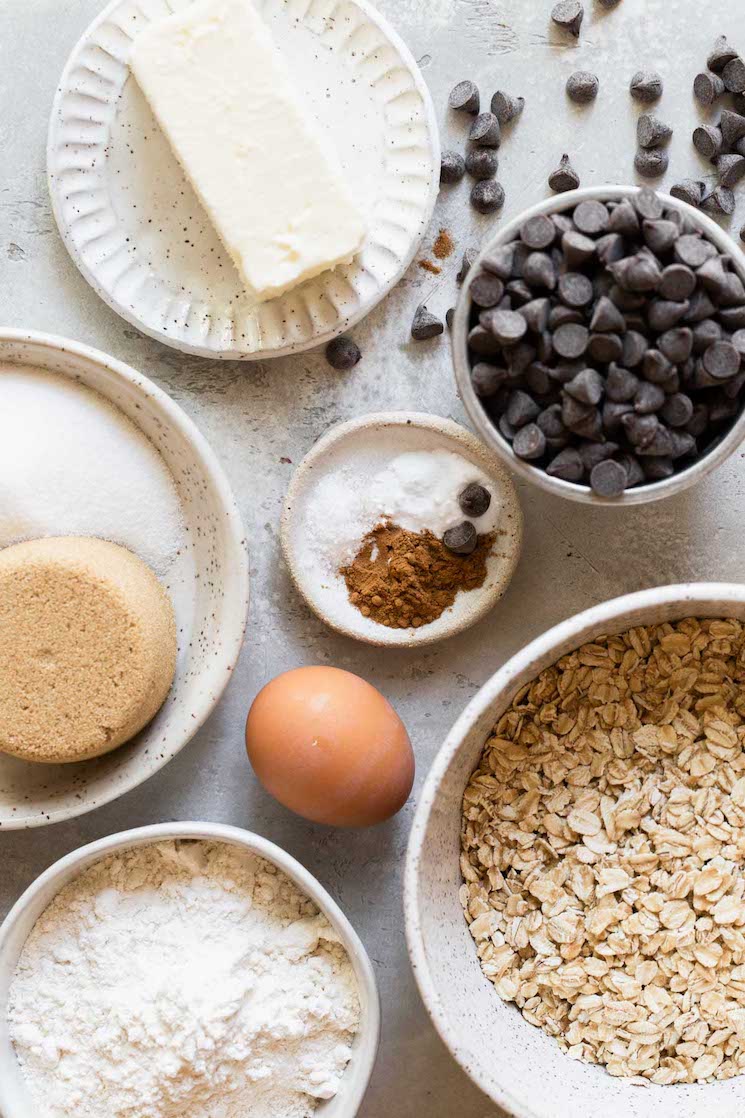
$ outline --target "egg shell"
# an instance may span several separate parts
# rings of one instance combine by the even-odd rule
[[[360,677],[339,668],[312,666],[291,670],[276,677],[260,691],[249,710],[246,727],[246,746],[253,769],[266,790],[287,808],[314,822],[346,827],[364,827],[382,822],[398,812],[407,800],[413,784],[415,765],[411,743],[402,721],[382,694]]]

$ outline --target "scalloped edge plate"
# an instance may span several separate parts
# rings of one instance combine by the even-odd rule
[[[257,359],[299,352],[330,340],[365,316],[401,279],[414,257],[431,218],[439,187],[439,139],[431,98],[411,53],[385,19],[365,0],[256,0],[279,45],[286,51],[300,87],[335,142],[346,171],[368,215],[369,233],[362,250],[352,262],[316,277],[278,299],[254,307],[248,302],[237,274],[178,165],[130,73],[127,61],[134,37],[148,22],[184,7],[187,0],[114,0],[87,29],[69,57],[54,99],[48,135],[47,174],[54,215],[66,248],[85,279],[113,310],[144,333],[183,352],[220,359]]]

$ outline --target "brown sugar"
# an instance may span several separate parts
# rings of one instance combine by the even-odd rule
[[[446,259],[452,254],[455,248],[455,244],[448,230],[441,228],[433,246],[433,253],[436,258],[441,260]]]
[[[475,551],[466,556],[454,554],[430,531],[416,533],[405,530],[394,524],[386,524],[376,528],[366,536],[355,559],[340,571],[346,582],[350,600],[364,616],[392,628],[418,627],[436,620],[454,602],[458,592],[476,589],[484,583],[487,572],[487,559],[494,542],[494,535],[479,536]]]

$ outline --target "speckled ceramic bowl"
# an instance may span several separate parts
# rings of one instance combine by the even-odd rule
[[[500,228],[495,236],[485,244],[461,291],[452,330],[452,349],[457,387],[468,415],[482,439],[518,477],[550,493],[578,502],[617,508],[646,503],[682,492],[710,473],[740,445],[745,435],[745,411],[741,411],[730,428],[715,440],[706,454],[689,466],[665,480],[637,486],[628,490],[619,498],[609,499],[598,496],[587,486],[552,477],[543,470],[516,456],[510,444],[492,423],[472,387],[467,342],[468,324],[471,308],[470,285],[477,273],[480,260],[489,250],[514,240],[525,221],[539,214],[561,213],[574,208],[581,201],[591,199],[609,201],[635,196],[641,188],[629,186],[600,186],[584,188],[555,196],[534,205]],[[745,283],[745,257],[732,238],[711,218],[682,201],[658,191],[666,207],[680,211],[722,252],[730,255],[735,270]]]
[[[374,970],[365,948],[345,915],[316,878],[288,853],[259,835],[235,827],[203,822],[177,822],[152,825],[106,837],[72,852],[51,866],[23,894],[0,927],[0,1114],[5,1118],[37,1118],[37,1111],[29,1098],[8,1033],[6,1008],[10,982],[23,946],[37,919],[63,887],[100,859],[127,848],[168,840],[208,840],[236,845],[270,861],[289,877],[324,913],[337,932],[354,968],[359,990],[361,1009],[360,1027],[352,1046],[353,1053],[335,1098],[320,1103],[315,1113],[318,1118],[355,1118],[367,1088],[376,1058],[380,1031],[380,1006]]]
[[[173,475],[182,507],[188,542],[164,581],[175,607],[179,644],[176,674],[170,693],[157,715],[132,741],[99,759],[68,765],[31,764],[0,754],[0,830],[38,826],[80,815],[110,801],[143,782],[177,754],[206,720],[225,688],[241,648],[248,605],[248,557],[241,518],[226,478],[209,445],[186,414],[156,385],[130,367],[85,345],[31,331],[0,330],[0,364],[28,365],[70,377],[100,393],[126,415],[153,443]]]
[[[481,971],[474,944],[457,898],[462,881],[459,864],[462,793],[477,763],[489,731],[520,688],[563,655],[602,634],[617,633],[634,626],[679,620],[687,616],[745,618],[745,585],[704,583],[650,589],[602,603],[552,628],[506,662],[472,700],[454,726],[436,758],[420,796],[409,843],[405,876],[406,931],[411,961],[423,1001],[442,1039],[461,1066],[489,1098],[517,1118],[695,1118],[711,1113],[721,1118],[740,1118],[745,1112],[745,1075],[713,1084],[638,1087],[603,1070],[568,1058],[551,1037],[526,1022],[515,1007],[504,1003]]]

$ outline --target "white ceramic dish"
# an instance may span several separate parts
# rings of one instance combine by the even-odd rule
[[[642,504],[682,492],[710,473],[737,448],[745,436],[745,410],[741,413],[731,428],[706,455],[687,468],[663,481],[637,486],[626,491],[621,498],[610,499],[599,497],[589,487],[555,478],[515,455],[510,444],[490,421],[471,384],[467,347],[468,322],[471,309],[470,285],[478,271],[479,262],[489,250],[515,239],[521,226],[529,219],[539,214],[561,213],[588,198],[606,201],[635,196],[641,188],[609,185],[584,188],[555,196],[529,208],[501,228],[483,248],[461,290],[453,324],[452,345],[457,388],[469,417],[483,440],[516,475],[547,492],[582,503],[619,507]],[[658,191],[666,206],[682,212],[722,251],[732,258],[734,268],[745,283],[745,257],[732,238],[711,218],[688,204]]]
[[[176,611],[179,645],[176,675],[172,689],[159,713],[131,742],[98,759],[69,765],[37,765],[0,755],[0,830],[39,826],[80,815],[110,801],[143,782],[175,756],[201,726],[218,701],[228,681],[242,646],[248,603],[248,557],[241,518],[226,478],[209,445],[186,414],[156,385],[130,367],[85,345],[34,332],[0,330],[0,362],[27,365],[66,375],[94,389],[121,410],[154,444],[174,477],[187,531],[187,546],[164,580]]]
[[[483,617],[505,592],[518,561],[522,539],[522,515],[516,491],[507,473],[473,434],[452,421],[424,413],[393,412],[369,414],[330,428],[304,458],[293,475],[285,501],[281,525],[281,543],[286,562],[298,590],[309,606],[330,627],[343,634],[377,646],[415,647],[435,642],[465,630]],[[392,629],[366,618],[343,596],[340,604],[338,589],[315,578],[303,563],[306,540],[302,520],[303,507],[317,483],[350,457],[366,454],[378,446],[383,438],[391,455],[412,451],[442,449],[461,455],[476,465],[490,480],[493,495],[503,510],[497,529],[502,533],[487,562],[487,576],[483,586],[475,590],[459,593],[453,605],[435,621],[416,629]]]
[[[504,664],[466,707],[437,755],[422,792],[410,836],[405,875],[406,933],[411,960],[422,998],[436,1028],[457,1061],[489,1098],[517,1118],[697,1118],[715,1112],[719,1118],[740,1118],[745,1110],[745,1076],[705,1085],[648,1086],[645,1090],[598,1068],[569,1059],[543,1031],[528,1024],[515,1007],[503,1002],[483,974],[457,897],[461,881],[459,862],[462,794],[492,727],[519,689],[562,656],[587,641],[638,625],[655,624],[691,616],[745,618],[745,584],[694,583],[646,590],[604,602],[550,629]]]
[[[188,0],[113,0],[85,32],[67,62],[54,101],[48,138],[47,169],[53,208],[63,241],[87,281],[114,310],[145,333],[183,351],[214,358],[255,359],[296,352],[324,343],[367,314],[401,278],[414,256],[431,217],[439,186],[439,139],[431,98],[412,56],[395,31],[366,0],[256,0],[305,97],[331,135],[354,190],[370,220],[365,246],[355,261],[304,284],[283,297],[253,308],[245,299],[238,275],[182,172],[128,69],[131,41],[148,22],[184,7]]]
[[[338,933],[353,966],[358,983],[361,1005],[361,1026],[353,1045],[352,1058],[342,1079],[339,1092],[333,1099],[320,1104],[315,1112],[318,1118],[354,1118],[367,1088],[378,1049],[380,1026],[380,1005],[374,972],[365,948],[344,914],[316,878],[284,850],[260,836],[238,828],[210,823],[175,822],[148,826],[110,836],[76,850],[54,864],[31,885],[13,907],[0,928],[0,1114],[5,1118],[39,1118],[29,1098],[8,1034],[6,1006],[10,982],[23,946],[35,922],[60,890],[95,862],[117,851],[164,840],[194,840],[203,839],[236,845],[263,857],[278,867],[322,910]]]

